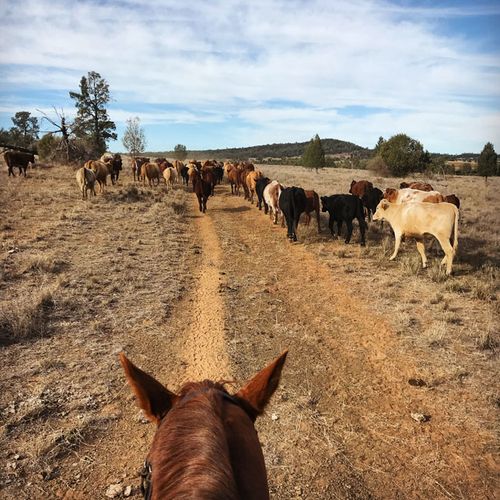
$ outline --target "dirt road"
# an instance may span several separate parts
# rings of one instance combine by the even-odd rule
[[[475,420],[454,422],[437,391],[407,384],[418,370],[398,346],[399,340],[385,319],[370,309],[369,295],[377,292],[376,285],[362,293],[351,284],[350,277],[321,261],[317,251],[302,244],[289,244],[283,231],[240,197],[231,196],[226,186],[219,186],[206,214],[200,214],[190,192],[187,217],[189,224],[176,236],[148,230],[144,225],[152,216],[160,227],[163,214],[154,207],[129,212],[122,228],[114,220],[95,227],[93,255],[98,262],[104,244],[116,244],[116,236],[130,227],[142,227],[140,235],[134,234],[134,245],[123,243],[119,265],[114,266],[113,279],[91,294],[96,304],[112,295],[117,296],[105,327],[100,322],[96,329],[114,333],[97,351],[106,365],[89,372],[87,384],[106,385],[111,395],[100,409],[98,425],[58,458],[54,475],[36,487],[45,496],[72,498],[102,497],[110,484],[133,487],[132,496],[139,495],[137,472],[148,450],[153,431],[136,408],[115,357],[122,348],[132,360],[174,390],[185,381],[206,378],[235,380],[235,388],[285,349],[290,350],[280,387],[257,426],[266,459],[272,498],[494,498],[494,452],[486,453],[478,438],[485,432]],[[181,237],[183,262],[161,261],[165,240],[172,244]],[[59,351],[85,349],[69,336],[47,340],[47,352],[57,343]],[[66,238],[67,254],[83,237],[80,229]],[[162,287],[178,279],[178,292],[162,296]],[[419,424],[409,416],[414,412],[433,416],[429,422]],[[130,321],[130,310],[140,309],[140,320]],[[20,488],[6,487],[7,496],[15,497]],[[90,361],[84,359],[75,369],[89,369]],[[28,499],[30,490],[25,481],[21,483]],[[134,287],[134,293],[124,293],[121,287]],[[104,206],[108,216],[117,207]],[[72,217],[88,217],[81,211]]]

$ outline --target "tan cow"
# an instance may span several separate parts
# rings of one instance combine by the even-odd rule
[[[106,163],[99,160],[90,160],[85,163],[84,167],[91,170],[95,173],[95,177],[99,185],[100,189],[100,193],[105,193],[105,186],[107,186],[107,177],[110,173],[110,166]]]
[[[85,167],[82,167],[76,171],[76,177],[77,183],[82,194],[82,199],[88,198],[88,191],[96,197],[95,187],[96,177],[94,171]]]
[[[169,188],[173,188],[174,184],[177,183],[178,177],[177,170],[173,167],[167,167],[163,172],[163,177],[165,181],[168,190]]]
[[[401,189],[387,188],[384,194],[384,199],[388,200],[389,202],[397,204],[406,203],[413,201],[435,203],[440,203],[446,201],[444,196],[437,191],[424,191],[408,188]]]
[[[246,177],[246,183],[249,193],[249,197],[251,204],[253,204],[256,185],[257,180],[263,177],[263,173],[259,170],[255,170],[249,172]]]
[[[156,180],[156,185],[159,185],[160,181],[160,170],[158,164],[152,162],[148,162],[141,166],[141,176],[143,180],[143,185],[145,185],[147,177],[149,187],[155,185],[154,181]]]
[[[269,208],[269,214],[272,221],[274,216],[274,224],[278,224],[278,217],[281,213],[279,206],[279,198],[281,191],[284,187],[276,180],[272,180],[264,189],[263,195],[265,202]]]
[[[395,237],[395,249],[389,260],[394,260],[398,253],[401,241],[403,236],[408,236],[416,238],[416,246],[422,260],[423,267],[427,267],[427,261],[423,239],[424,234],[431,234],[438,240],[445,254],[441,264],[446,264],[446,274],[451,274],[453,260],[458,243],[458,224],[459,212],[455,205],[445,202],[436,204],[421,202],[415,202],[396,204],[383,199],[379,204],[372,220],[387,220],[393,229]],[[453,236],[453,247],[449,242]]]

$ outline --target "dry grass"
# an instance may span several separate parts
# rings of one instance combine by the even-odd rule
[[[50,332],[50,314],[55,305],[54,300],[54,293],[55,291],[53,287],[45,287],[39,290],[18,298],[0,306],[0,346],[45,336]]]

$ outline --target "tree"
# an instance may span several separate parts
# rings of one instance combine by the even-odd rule
[[[484,177],[486,183],[488,178],[490,176],[498,175],[498,170],[497,161],[498,157],[495,151],[492,143],[488,142],[484,147],[479,157],[478,162],[478,174]]]
[[[374,149],[374,156],[377,156],[380,152],[380,150],[382,146],[385,142],[384,138],[381,136],[380,136],[376,145]]]
[[[391,174],[395,176],[403,176],[410,172],[420,172],[425,170],[430,160],[428,152],[424,151],[422,144],[418,141],[409,137],[405,134],[397,134],[381,144],[379,151],[380,155],[387,166]]]
[[[317,133],[316,136],[310,141],[305,150],[302,159],[302,165],[306,168],[314,168],[317,174],[319,168],[324,168],[325,164],[325,154],[322,145],[321,141]]]
[[[38,139],[39,129],[38,119],[36,117],[32,117],[30,112],[26,111],[19,111],[11,119],[14,125],[10,130],[12,140],[16,146],[21,146],[27,148],[32,146],[34,142]]]
[[[49,155],[49,151],[46,151],[48,159],[64,160],[68,162],[76,157],[75,151],[75,147],[72,140],[71,141],[73,123],[67,123],[63,108],[60,112],[54,107],[54,111],[57,117],[57,121],[49,117],[45,112],[38,110],[40,112],[44,115],[41,121],[45,120],[55,127],[55,130],[49,131],[48,134],[61,134],[61,138],[58,140],[51,140],[44,136],[43,138],[42,149],[50,147],[49,145],[56,148],[54,152]]]
[[[181,161],[182,161],[187,158],[187,154],[188,155],[186,146],[181,144],[177,144],[174,149],[174,154],[175,158]]]
[[[116,126],[110,119],[106,109],[106,105],[110,100],[109,86],[105,79],[97,72],[92,71],[87,74],[87,77],[82,76],[80,83],[80,92],[69,92],[70,97],[75,100],[75,105],[77,109],[77,116],[74,123],[74,131],[78,139],[84,139],[89,145],[89,152],[94,156],[100,156],[106,151],[107,145],[107,141],[110,139],[116,140],[117,136],[115,132]]]
[[[137,117],[133,118],[130,118],[126,120],[127,126],[122,141],[123,145],[130,155],[134,156],[138,156],[144,152],[146,147],[146,141],[144,131],[140,124],[140,119]]]

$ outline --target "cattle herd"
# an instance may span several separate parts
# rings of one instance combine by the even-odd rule
[[[200,212],[206,212],[208,197],[215,195],[215,186],[222,182],[225,174],[233,195],[241,195],[252,204],[256,201],[257,208],[267,214],[276,225],[281,217],[281,227],[287,226],[287,235],[290,241],[297,241],[296,231],[301,215],[305,213],[305,224],[309,225],[313,212],[320,232],[320,211],[329,213],[329,230],[333,236],[341,236],[343,223],[347,228],[345,243],[350,243],[353,231],[353,219],[357,220],[360,236],[359,241],[363,247],[366,242],[367,221],[385,220],[390,224],[395,238],[395,249],[389,260],[396,258],[403,236],[416,238],[416,245],[424,268],[427,264],[423,240],[424,234],[431,234],[436,238],[445,254],[441,263],[446,266],[446,273],[451,274],[458,241],[458,224],[460,201],[455,194],[444,195],[434,189],[430,184],[421,182],[401,183],[399,189],[387,188],[384,193],[367,180],[352,181],[348,194],[337,194],[319,197],[317,192],[294,186],[288,187],[265,176],[248,161],[223,163],[215,160],[200,161],[190,160],[186,165],[177,159],[172,163],[165,158],[157,158],[135,157],[131,162],[134,181],[156,187],[162,180],[170,189],[181,179],[185,186],[191,184],[198,201]],[[122,166],[122,159],[119,153],[112,155],[107,153],[98,160],[90,160],[76,172],[76,179],[83,199],[96,194],[95,183],[99,185],[100,192],[104,193],[109,174],[113,185],[117,182]],[[3,154],[11,177],[16,166],[25,177],[28,164],[34,162],[33,154],[8,151]]]

